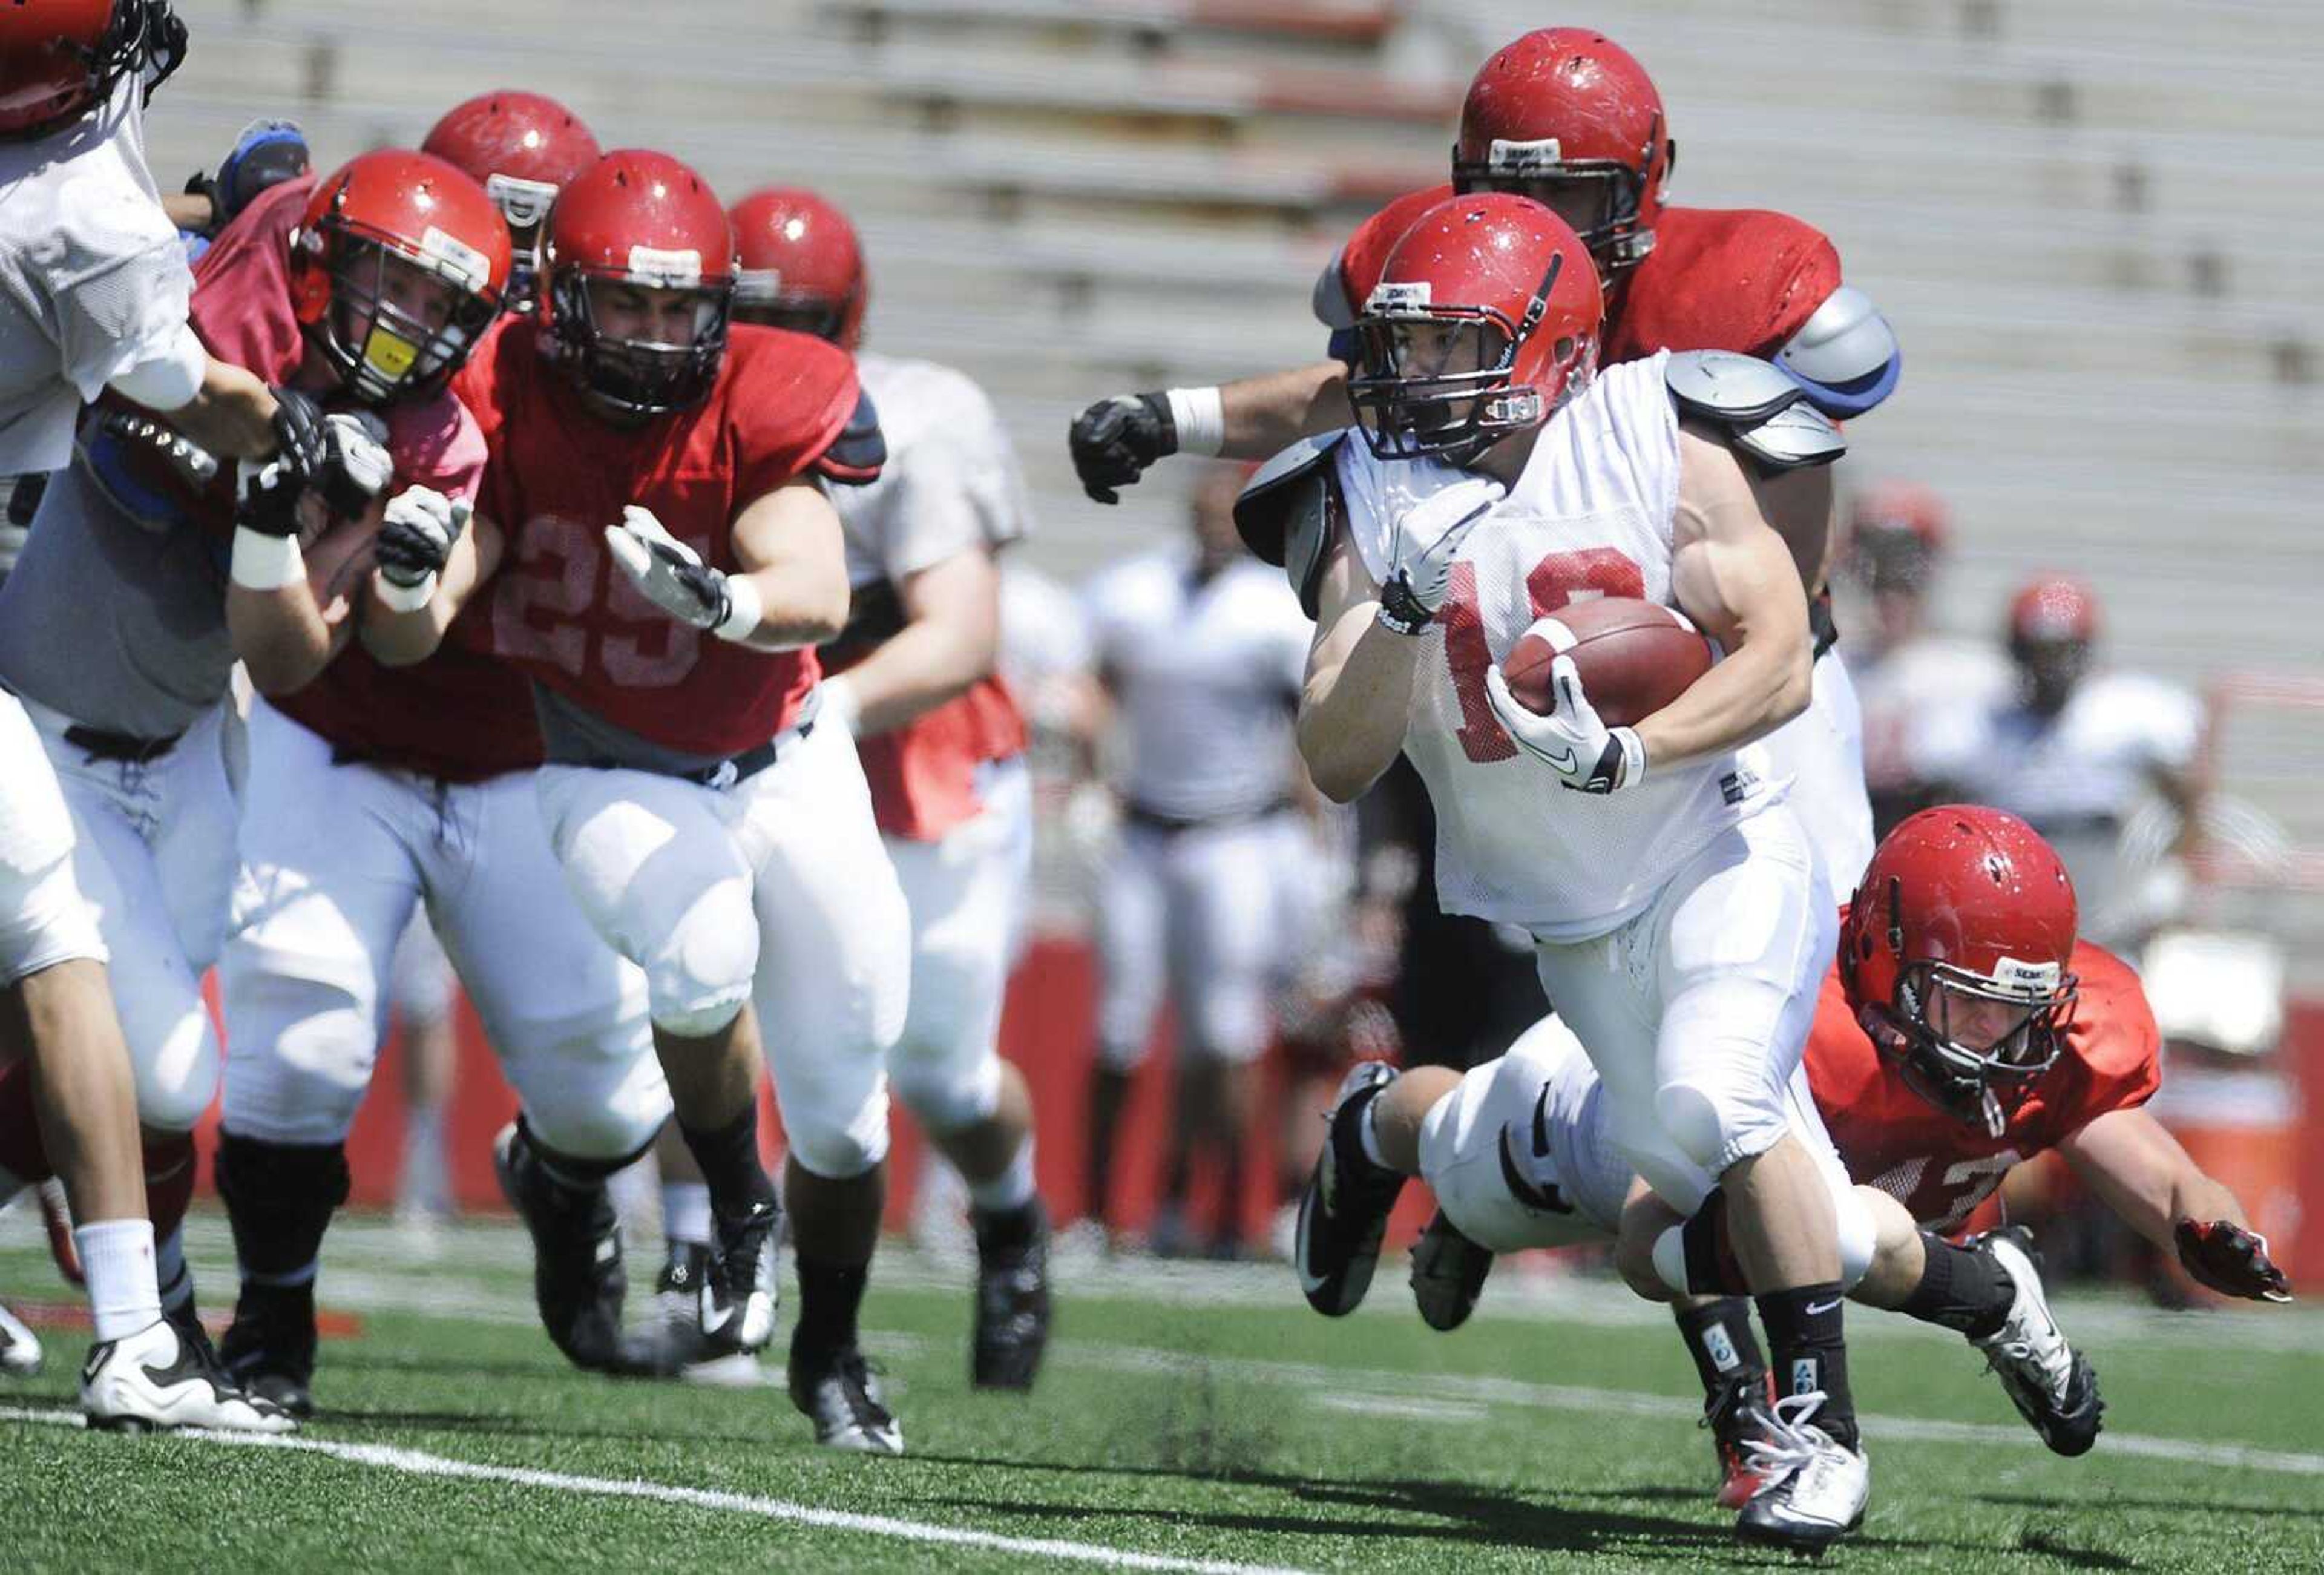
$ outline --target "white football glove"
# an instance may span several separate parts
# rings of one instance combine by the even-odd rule
[[[745,576],[732,576],[706,564],[697,551],[669,534],[651,511],[639,505],[625,506],[622,523],[605,528],[605,540],[614,561],[638,589],[673,619],[735,640],[746,638],[760,623],[760,603],[755,585]]]
[[[1471,476],[1443,488],[1413,504],[1398,516],[1391,536],[1389,571],[1380,591],[1379,622],[1397,633],[1416,637],[1426,631],[1445,599],[1453,562],[1467,534],[1504,494],[1503,485],[1489,477]]]
[[[374,558],[381,576],[391,585],[409,590],[420,586],[440,572],[474,512],[471,504],[423,486],[411,486],[388,502],[374,548]]]
[[[358,515],[388,487],[393,476],[393,459],[385,443],[386,426],[378,416],[367,413],[331,413],[322,419],[323,459],[314,482],[334,512],[346,518]]]
[[[1642,743],[1632,727],[1607,727],[1583,692],[1577,668],[1569,655],[1557,655],[1552,664],[1552,686],[1555,703],[1552,715],[1538,715],[1516,700],[1498,663],[1487,670],[1485,680],[1489,701],[1499,722],[1517,744],[1557,774],[1565,788],[1601,795],[1635,785],[1644,778],[1645,761]]]

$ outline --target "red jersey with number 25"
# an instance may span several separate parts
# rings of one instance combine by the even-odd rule
[[[737,324],[711,392],[696,406],[622,428],[594,416],[544,349],[540,322],[511,322],[461,375],[456,388],[483,424],[490,453],[478,507],[507,540],[490,597],[493,649],[539,682],[613,724],[669,751],[706,757],[731,756],[763,743],[791,724],[819,672],[812,649],[762,654],[673,620],[638,592],[607,553],[603,534],[630,503],[644,507],[715,568],[737,571],[732,525],[747,504],[809,473],[845,428],[859,401],[857,376],[846,353],[807,336]]]
[[[1809,225],[1777,211],[1748,209],[1721,210],[1674,207],[1665,208],[1655,227],[1655,247],[1640,263],[1618,276],[1621,282],[1609,298],[1599,363],[1608,366],[1665,350],[1727,350],[1770,359],[1842,282],[1840,256],[1827,237]],[[1337,266],[1350,308],[1360,311],[1396,242],[1425,211],[1454,195],[1448,184],[1400,197],[1360,226],[1343,248]]]
[[[2084,942],[2076,946],[2069,965],[2079,980],[2079,995],[2059,1059],[2012,1110],[1999,1138],[1935,1108],[1910,1090],[1857,1022],[1846,1000],[1836,965],[1825,978],[1805,1056],[1812,1095],[1851,1178],[1895,1196],[1922,1225],[1941,1232],[1956,1229],[1995,1189],[2010,1168],[2055,1146],[2103,1114],[2144,1104],[2160,1086],[2159,1030],[2135,974],[2119,958]]]

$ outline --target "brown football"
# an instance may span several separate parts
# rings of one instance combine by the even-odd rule
[[[1608,726],[1629,726],[1669,704],[1711,668],[1714,657],[1710,642],[1676,610],[1658,603],[1629,598],[1604,597],[1574,602],[1535,622],[1518,640],[1500,666],[1514,698],[1537,714],[1549,715],[1554,709],[1550,667],[1561,649],[1572,657],[1587,697]]]

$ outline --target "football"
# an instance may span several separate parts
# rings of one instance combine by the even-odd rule
[[[1575,602],[1532,623],[1500,664],[1505,678],[1517,701],[1540,715],[1554,709],[1550,671],[1555,654],[1572,654],[1588,698],[1608,726],[1629,726],[1669,704],[1710,668],[1714,659],[1711,645],[1680,612],[1659,603],[1630,598],[1606,597]]]

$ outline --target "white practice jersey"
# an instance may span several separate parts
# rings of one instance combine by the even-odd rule
[[[1454,566],[1451,596],[1423,640],[1404,751],[1422,775],[1437,817],[1437,898],[1443,910],[1523,926],[1543,940],[1572,943],[1609,933],[1644,909],[1665,883],[1722,830],[1772,800],[1766,763],[1756,751],[1647,769],[1643,783],[1603,797],[1566,790],[1553,772],[1518,750],[1492,715],[1483,679],[1536,618],[1577,599],[1612,594],[1672,603],[1673,522],[1681,479],[1677,420],[1660,355],[1603,370],[1587,392],[1552,418],[1517,484],[1466,537]],[[1352,541],[1375,583],[1389,573],[1395,523],[1405,508],[1469,474],[1433,462],[1380,461],[1354,438],[1336,451]]]
[[[2176,686],[2141,675],[2114,672],[2082,681],[2055,717],[2042,717],[2007,690],[1942,709],[1916,737],[1914,763],[1923,778],[1951,784],[2041,828],[2124,820],[2149,791],[2156,771],[2181,772],[2192,764],[2200,738],[2204,713],[2194,695]]]
[[[865,354],[856,357],[860,383],[876,409],[888,457],[877,480],[865,486],[835,485],[828,489],[844,524],[850,585],[900,584],[909,576],[980,544],[996,549],[1028,533],[1030,511],[1023,476],[1012,445],[987,394],[965,374],[937,364]]]
[[[1127,741],[1122,789],[1133,806],[1176,820],[1200,821],[1258,813],[1285,798],[1293,770],[1296,705],[1313,631],[1280,571],[1240,557],[1207,579],[1197,578],[1190,548],[1157,553],[1117,566],[1092,580],[1084,594],[1094,658],[1114,690]]]
[[[1962,705],[1986,710],[2006,704],[2016,687],[2006,657],[1990,643],[1932,636],[1914,640],[1876,656],[1844,640],[1837,650],[1854,680],[1862,714],[1864,769],[1868,786],[1877,793],[1899,793],[1915,783],[1916,737]]]
[[[0,477],[55,470],[69,463],[78,410],[118,374],[168,350],[186,323],[192,281],[178,233],[163,211],[143,151],[142,85],[133,71],[124,75],[104,111],[44,138],[17,143],[0,141]]]

